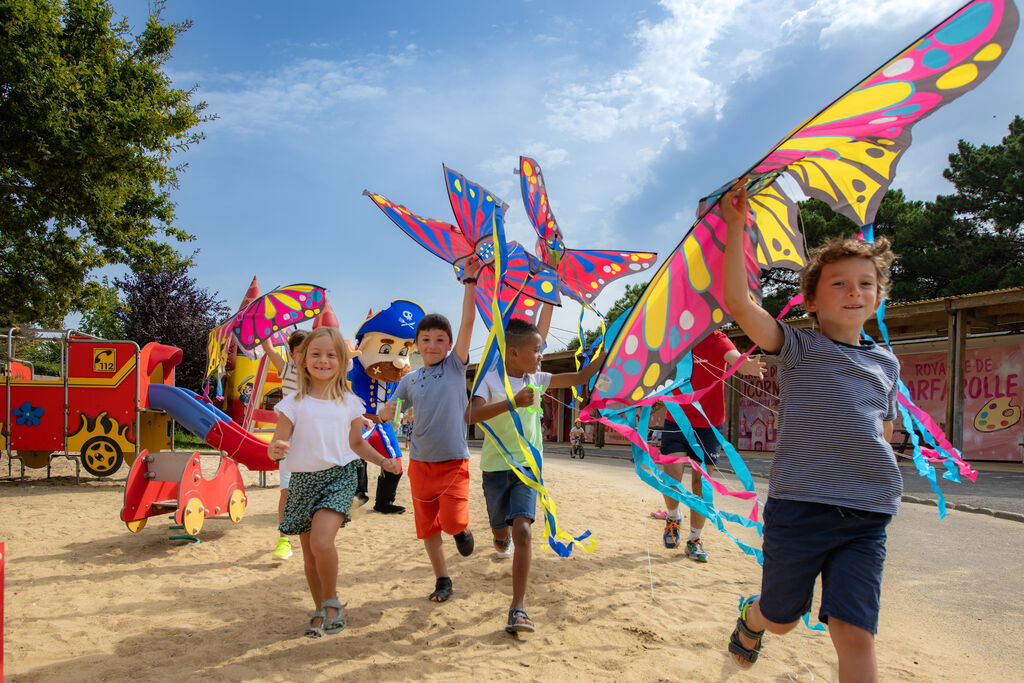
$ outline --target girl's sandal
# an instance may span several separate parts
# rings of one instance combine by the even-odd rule
[[[304,632],[305,637],[313,639],[323,638],[325,634],[324,625],[327,619],[325,612],[322,610],[317,610],[308,613],[309,619],[308,625]]]
[[[323,601],[321,604],[321,609],[325,617],[323,625],[323,633],[328,635],[337,633],[344,629],[347,623],[347,617],[345,610],[347,603],[341,604],[336,598]],[[336,610],[334,617],[327,616],[327,609],[332,609]]]
[[[735,628],[730,637],[728,651],[742,658],[751,665],[757,661],[761,649],[764,630],[754,631],[747,626],[745,619],[747,610],[757,596],[753,596],[740,602],[740,614]],[[752,648],[745,647],[739,638],[740,634],[756,642]]]

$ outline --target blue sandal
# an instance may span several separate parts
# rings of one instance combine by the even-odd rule
[[[345,610],[347,603],[341,604],[337,598],[326,600],[321,603],[321,609],[324,616],[323,629],[323,633],[328,635],[337,633],[344,629],[347,623],[347,617]],[[327,609],[333,609],[337,612],[334,617],[327,616]]]
[[[322,610],[317,610],[308,613],[309,619],[308,625],[304,632],[305,637],[313,639],[323,638],[325,634],[324,625],[326,621],[326,613]]]
[[[524,609],[520,608],[513,608],[509,610],[507,622],[505,628],[506,632],[513,634],[520,632],[535,632],[535,625],[529,617]]]

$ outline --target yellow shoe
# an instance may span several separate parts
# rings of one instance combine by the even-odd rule
[[[272,555],[272,559],[277,560],[288,560],[293,554],[289,539],[285,537],[280,537],[275,550]]]

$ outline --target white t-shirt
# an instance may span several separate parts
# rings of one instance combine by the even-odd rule
[[[528,373],[520,377],[507,377],[514,395],[528,384],[540,386],[540,393],[535,392],[535,403],[532,411],[524,407],[517,410],[526,440],[539,451],[543,450],[543,438],[540,417],[540,405],[541,395],[547,390],[552,377],[551,373],[541,372]],[[506,412],[485,421],[518,462],[524,464],[527,458],[518,446],[517,430],[510,414]],[[487,405],[506,399],[505,388],[496,368],[486,373],[474,395],[482,397]],[[504,459],[503,451],[487,433],[481,451],[481,470],[487,472],[502,471],[511,469]]]
[[[359,458],[349,445],[349,433],[352,421],[364,413],[362,402],[352,394],[346,394],[342,402],[314,398],[307,395],[298,400],[294,392],[275,405],[275,411],[288,418],[294,426],[286,461],[286,468],[292,472],[312,472],[325,470],[335,466],[343,466]]]

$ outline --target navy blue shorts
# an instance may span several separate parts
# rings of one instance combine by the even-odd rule
[[[883,568],[886,552],[886,527],[891,520],[891,515],[823,504],[769,498],[763,510],[763,547],[764,559],[759,606],[762,614],[770,621],[781,624],[794,622],[811,609],[814,585],[818,574],[822,576],[822,599],[818,619],[825,624],[831,616],[875,634],[877,629]]]
[[[492,530],[501,529],[511,526],[515,518],[527,518],[532,523],[535,519],[537,492],[521,481],[515,472],[508,470],[490,472],[486,471],[482,472],[482,484],[486,502],[489,520]]]
[[[668,456],[677,456],[681,454],[688,456],[695,460],[704,464],[710,463],[711,466],[717,466],[718,461],[721,450],[721,445],[716,437],[713,429],[709,427],[695,427],[694,431],[698,441],[704,449],[704,454],[695,454],[681,431],[662,431],[662,440],[659,449],[660,454]]]

